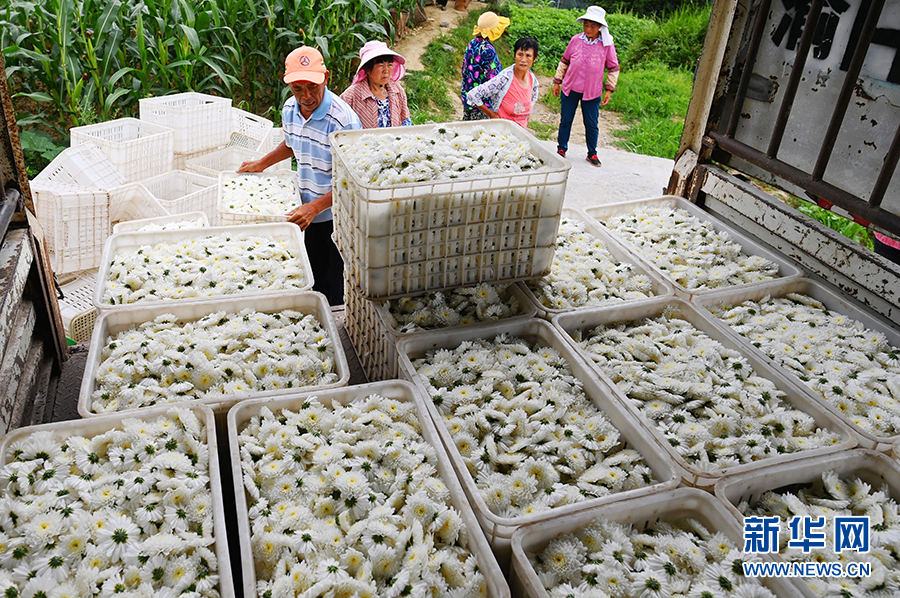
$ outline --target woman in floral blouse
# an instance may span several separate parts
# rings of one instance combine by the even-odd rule
[[[510,23],[509,19],[488,11],[481,15],[474,29],[474,38],[467,47],[462,66],[462,86],[463,120],[478,120],[488,118],[478,107],[468,104],[467,95],[469,91],[493,78],[503,69],[496,50],[491,42],[499,38]],[[495,110],[500,106],[489,105],[488,109]]]

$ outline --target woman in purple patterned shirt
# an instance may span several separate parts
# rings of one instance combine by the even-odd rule
[[[479,108],[469,104],[466,97],[469,91],[491,79],[502,70],[502,65],[496,50],[491,42],[499,38],[510,23],[509,19],[488,11],[481,15],[473,33],[475,37],[469,44],[466,50],[462,66],[462,86],[463,120],[480,120],[488,117]],[[487,106],[492,110],[496,110],[500,106]]]

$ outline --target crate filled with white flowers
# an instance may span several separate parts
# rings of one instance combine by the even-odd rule
[[[212,298],[237,295],[263,297],[274,292],[310,290],[313,285],[313,275],[301,233],[297,226],[287,223],[270,223],[261,225],[147,231],[115,234],[107,240],[93,300],[96,307],[101,310],[140,305],[206,301]]]
[[[213,598],[234,596],[212,411],[200,405],[187,408],[159,408],[128,417],[115,415],[22,428],[10,432],[0,442],[0,591],[5,596],[85,597],[94,596],[188,596]]]
[[[673,288],[663,277],[645,265],[600,226],[580,210],[564,209],[557,238],[557,246],[550,274],[525,283],[529,297],[539,311],[539,315],[549,320],[554,315],[578,309],[602,306],[613,306],[655,297],[673,295]]]
[[[758,351],[803,383],[815,396],[852,427],[859,438],[861,447],[887,452],[900,437],[900,332],[887,326],[848,299],[813,280],[801,279],[790,282],[778,283],[737,293],[712,294],[696,304],[706,308],[739,335],[750,351]]]
[[[335,237],[354,282],[368,299],[383,299],[483,282],[514,282],[544,275],[549,271],[570,164],[543,146],[525,130],[508,121],[497,120],[474,123],[452,123],[408,127],[402,130],[333,132]]]
[[[686,299],[703,296],[718,289],[736,289],[777,279],[783,280],[801,277],[801,270],[792,261],[778,255],[682,198],[673,196],[626,202],[585,209],[588,215],[597,220],[647,263],[666,277],[673,285],[677,296]]]
[[[304,291],[273,294],[262,301],[257,297],[212,300],[204,303],[185,303],[167,306],[149,306],[102,312],[95,325],[79,396],[78,411],[84,418],[104,413],[144,408],[164,403],[191,401],[206,404],[222,414],[236,402],[251,398],[279,396],[300,390],[332,388],[347,385],[349,371],[333,315],[324,297],[318,293]]]
[[[846,574],[839,577],[797,577],[798,595],[803,598],[839,596],[897,596],[900,585],[900,565],[896,556],[900,547],[900,468],[896,461],[880,453],[859,449],[836,455],[829,455],[777,466],[768,470],[750,473],[723,480],[716,485],[715,492],[739,523],[744,523],[748,517],[778,517],[776,524],[778,532],[770,547],[776,560],[784,562],[815,563],[819,570]],[[840,542],[841,550],[836,550],[836,535],[841,529],[836,519],[840,517],[865,518],[865,531],[858,528]],[[821,541],[808,534],[804,523],[806,516],[820,525],[809,528]],[[803,549],[804,540],[809,540],[808,551]],[[869,575],[854,574],[868,569]],[[867,547],[862,543],[867,536]]]
[[[396,345],[401,338],[411,338],[432,334],[443,334],[454,329],[502,320],[507,321],[532,318],[536,312],[520,283],[497,285],[482,283],[474,286],[445,291],[436,291],[415,296],[383,301],[365,299],[355,288],[348,286],[345,290],[346,303],[344,325],[370,381],[396,379],[399,375],[399,361]]]
[[[768,561],[768,557],[742,553],[742,531],[723,503],[707,493],[696,489],[680,488],[635,501],[625,501],[596,507],[550,521],[542,522],[520,528],[513,536],[513,568],[510,581],[513,594],[527,598],[565,598],[569,596],[666,597],[691,597],[792,598],[799,591],[791,581],[774,578],[753,578],[742,575],[744,562]]]
[[[390,381],[264,401],[251,401],[235,407],[228,413],[228,434],[236,495],[245,596],[340,596],[381,597],[412,596],[509,598],[509,589],[448,462],[445,450],[417,392],[408,382]]]
[[[285,222],[287,215],[301,205],[295,172],[285,171],[254,173],[240,173],[225,171],[218,174],[219,180],[217,206],[219,223],[223,225],[234,225],[261,222]]]
[[[401,339],[398,345],[403,376],[419,386],[471,504],[502,565],[509,558],[510,537],[517,527],[612,501],[638,498],[677,486],[678,476],[673,464],[627,411],[611,399],[608,390],[547,322],[533,318],[525,322],[498,323],[416,339]]]
[[[678,465],[686,482],[697,487],[710,487],[722,477],[787,461],[845,450],[858,444],[850,428],[781,370],[745,347],[706,312],[678,299],[661,299],[617,310],[594,310],[556,316],[553,323],[572,340],[580,353],[592,364],[597,374]]]

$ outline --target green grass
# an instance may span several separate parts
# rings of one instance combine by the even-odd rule
[[[551,87],[549,88],[540,96],[539,101],[549,108],[552,111],[558,115],[561,111],[561,101],[560,97],[553,96]]]
[[[679,144],[692,87],[692,76],[690,72],[678,69],[669,69],[659,64],[621,73],[615,92],[607,109],[622,113],[629,128],[614,134],[621,139],[617,144],[629,151],[666,158],[674,158]]]
[[[471,38],[472,29],[483,11],[472,11],[460,22],[459,26],[450,32],[431,41],[426,47],[421,58],[425,71],[407,71],[404,83],[413,124],[423,124],[431,121],[438,122],[456,120],[461,116],[454,113],[453,104],[448,94],[460,94],[462,57]]]
[[[530,121],[528,124],[528,128],[533,132],[538,139],[544,140],[548,140],[554,137],[558,130],[558,126],[555,124],[547,124],[536,121]]]
[[[636,66],[651,64],[660,64],[673,68],[693,69],[701,53],[710,16],[711,6],[681,8],[662,21],[650,21],[651,26],[637,31],[632,42],[627,46],[619,51],[619,58],[623,64]],[[617,50],[619,47],[617,34],[616,39]]]
[[[445,80],[441,77],[433,77],[426,71],[408,71],[403,81],[413,124],[422,124],[429,121],[444,122],[453,119],[453,105],[447,94],[448,90]]]

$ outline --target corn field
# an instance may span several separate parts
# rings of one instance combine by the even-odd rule
[[[366,40],[390,38],[393,34],[390,10],[408,11],[416,0],[8,0],[0,4],[0,42],[8,76],[19,112],[19,126],[42,125],[65,135],[68,127],[137,114],[139,98],[183,91],[196,91],[233,98],[235,103],[254,113],[276,119],[289,92],[281,80],[286,54],[301,44],[319,47],[331,72],[331,90],[342,92],[355,72],[357,52]]]

